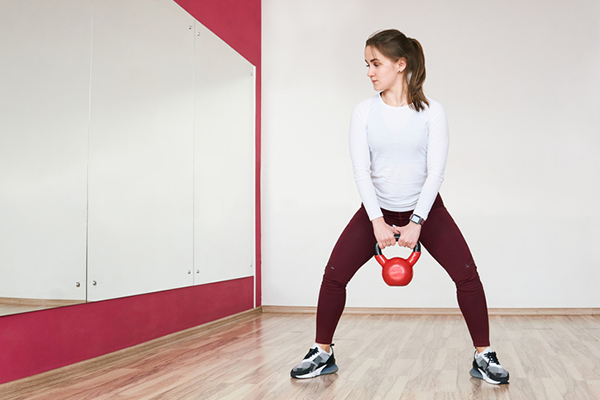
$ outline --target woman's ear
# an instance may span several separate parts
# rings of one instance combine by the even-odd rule
[[[407,65],[406,60],[405,58],[401,58],[396,62],[397,66],[397,69],[398,73],[402,73],[405,69]]]

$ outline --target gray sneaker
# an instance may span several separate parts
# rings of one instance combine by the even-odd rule
[[[491,384],[505,384],[509,383],[509,374],[500,364],[495,352],[489,347],[480,354],[475,351],[473,363],[473,367],[470,373],[474,378],[482,379]]]
[[[333,354],[333,348],[330,355],[320,349],[318,345],[315,344],[309,351],[301,363],[291,370],[291,377],[298,379],[312,378],[321,375],[332,374],[338,371],[338,367],[335,363],[335,358]]]

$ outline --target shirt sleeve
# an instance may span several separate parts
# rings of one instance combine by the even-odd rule
[[[370,103],[366,102],[362,102],[357,105],[352,114],[349,135],[349,145],[354,174],[354,178],[358,188],[359,194],[364,205],[370,220],[383,216],[371,178],[371,168],[370,151],[367,138],[367,134],[366,121]]]
[[[419,197],[414,213],[426,220],[444,179],[444,172],[448,154],[449,142],[449,133],[447,119],[445,111],[441,104],[430,100],[429,132],[427,154],[427,176]]]

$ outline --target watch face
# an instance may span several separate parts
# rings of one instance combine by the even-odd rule
[[[422,220],[423,220],[422,218],[416,215],[412,215],[410,219],[410,221],[415,222],[413,223],[421,224]]]

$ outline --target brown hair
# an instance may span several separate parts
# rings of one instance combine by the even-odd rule
[[[381,54],[395,62],[402,58],[406,60],[405,78],[408,88],[408,105],[417,111],[422,111],[429,103],[423,92],[423,85],[426,76],[424,52],[419,42],[415,39],[408,37],[401,32],[395,29],[390,29],[378,32],[370,36],[366,42],[366,47],[371,46],[379,51]]]

